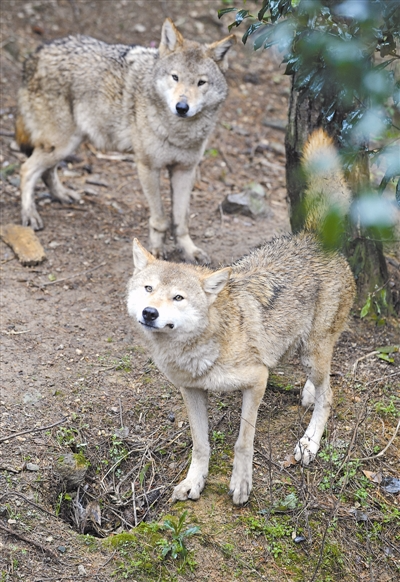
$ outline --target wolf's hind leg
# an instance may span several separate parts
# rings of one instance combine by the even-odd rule
[[[182,388],[181,391],[187,409],[192,438],[193,443],[192,458],[187,477],[174,488],[172,499],[173,501],[190,499],[194,500],[198,499],[204,487],[208,473],[210,450],[208,438],[208,419],[207,410],[208,394],[205,390],[199,389],[186,389]]]
[[[63,203],[70,203],[74,201],[79,201],[81,197],[79,193],[74,191],[70,189],[65,188],[60,181],[58,175],[57,170],[57,166],[53,166],[55,167],[50,168],[43,173],[42,178],[45,184],[49,189],[51,196],[57,200]]]
[[[41,144],[35,146],[32,155],[22,164],[20,172],[21,180],[21,213],[22,223],[25,227],[30,225],[34,230],[39,230],[43,228],[43,222],[36,208],[34,197],[34,190],[37,180],[42,176],[51,190],[52,185],[57,188],[58,177],[55,177],[56,167],[59,162],[75,150],[81,140],[79,136],[72,136],[68,142],[58,146]]]
[[[242,505],[247,502],[252,488],[252,472],[254,443],[255,429],[259,407],[266,388],[268,376],[268,369],[263,369],[258,378],[257,382],[254,386],[243,391],[242,411],[239,435],[234,448],[234,457],[233,470],[230,485],[230,492],[234,505]]]
[[[314,459],[319,448],[322,435],[331,410],[332,402],[332,393],[329,376],[331,359],[333,347],[333,338],[329,338],[326,342],[320,342],[319,346],[310,354],[302,356],[302,360],[310,370],[309,377],[309,381],[315,387],[314,410],[309,424],[304,435],[299,441],[295,448],[294,455],[297,461],[301,461],[303,465],[307,465]]]
[[[303,407],[307,408],[313,405],[314,405],[315,399],[315,387],[313,383],[308,378],[303,388],[302,395],[302,399],[301,403]]]

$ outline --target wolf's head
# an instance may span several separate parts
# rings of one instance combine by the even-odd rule
[[[204,331],[208,322],[208,310],[226,284],[230,276],[231,268],[226,268],[215,271],[202,267],[185,264],[179,264],[158,260],[152,255],[135,239],[133,243],[133,251],[134,273],[129,283],[128,296],[128,312],[141,326],[146,332],[151,333],[171,334],[171,340],[184,340],[198,335]]]
[[[205,109],[214,109],[225,100],[227,93],[227,85],[223,74],[227,67],[227,60],[226,56],[230,48],[235,41],[235,36],[231,35],[221,40],[208,45],[203,45],[193,41],[186,41],[169,18],[163,23],[159,53],[159,58],[154,69],[155,88],[158,95],[166,104],[171,113],[180,117],[187,118],[194,117]]]

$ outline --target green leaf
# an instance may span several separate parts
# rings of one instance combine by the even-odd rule
[[[376,350],[382,354],[389,354],[399,352],[399,348],[400,349],[398,345],[391,345],[387,346],[377,347]]]
[[[386,353],[379,353],[377,356],[378,358],[383,360],[389,363],[394,363],[394,359],[389,357]]]
[[[194,526],[189,528],[182,534],[186,537],[192,536],[196,534],[200,531],[200,527],[198,526]]]
[[[218,11],[218,17],[219,19],[225,14],[236,11],[238,9],[234,7],[231,8],[226,8],[219,10]]]
[[[360,317],[360,318],[364,318],[369,312],[371,307],[371,296],[369,295],[367,300],[365,304],[361,310]]]
[[[244,19],[249,17],[249,10],[239,10],[236,15],[235,20],[236,26],[239,26]]]
[[[261,26],[263,26],[263,23],[259,22],[258,23],[254,23],[250,25],[245,33],[242,38],[243,45],[244,44],[246,44],[246,42],[249,36],[256,30]]]

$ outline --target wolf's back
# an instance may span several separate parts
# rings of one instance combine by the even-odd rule
[[[311,134],[303,150],[302,165],[306,175],[307,185],[304,196],[305,218],[304,230],[320,233],[326,218],[330,212],[335,212],[342,220],[348,213],[351,202],[351,193],[345,179],[340,159],[332,139],[320,128]]]

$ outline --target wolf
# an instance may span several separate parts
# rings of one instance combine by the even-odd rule
[[[157,257],[162,257],[165,234],[169,226],[160,195],[160,170],[165,167],[169,170],[172,195],[172,215],[174,236],[187,261],[207,262],[207,255],[193,243],[188,230],[189,203],[197,166],[203,154],[207,140],[215,125],[218,111],[226,98],[228,89],[224,74],[227,68],[227,54],[236,37],[232,35],[211,44],[201,44],[185,39],[168,17],[162,27],[159,49],[117,44],[111,45],[87,36],[65,37],[41,46],[24,63],[23,82],[18,95],[18,111],[16,119],[16,139],[22,151],[30,156],[21,166],[22,224],[39,231],[44,226],[34,202],[34,185],[41,176],[53,197],[60,202],[70,202],[79,199],[78,193],[64,188],[57,175],[57,164],[72,153],[84,139],[100,149],[110,149],[124,152],[133,150],[141,185],[149,206],[149,239],[151,252]]]
[[[253,444],[258,410],[266,389],[269,372],[289,350],[298,349],[307,375],[302,395],[302,405],[314,407],[310,422],[303,436],[296,445],[294,453],[296,460],[308,465],[315,457],[331,409],[330,366],[335,343],[345,326],[354,299],[355,289],[354,279],[346,259],[336,251],[325,251],[318,237],[319,224],[332,205],[346,212],[350,202],[350,193],[345,183],[333,142],[323,131],[311,135],[304,151],[304,167],[312,169],[305,197],[309,203],[310,211],[305,231],[295,235],[288,234],[273,239],[229,267],[213,270],[205,266],[173,263],[158,260],[135,239],[133,243],[134,272],[128,286],[127,307],[136,327],[141,333],[157,366],[176,387],[180,388],[187,409],[193,444],[192,460],[186,478],[174,488],[174,500],[198,499],[204,487],[208,471],[210,451],[208,436],[207,402],[208,392],[241,390],[243,396],[239,435],[234,448],[234,458],[230,489],[234,505],[247,503],[252,487]],[[315,200],[322,200],[325,191],[331,196],[325,200],[322,210]]]

